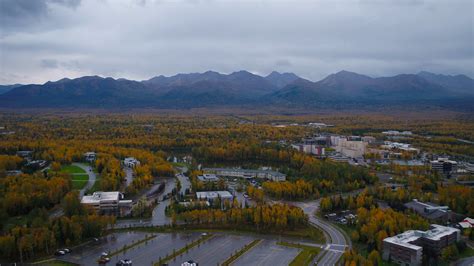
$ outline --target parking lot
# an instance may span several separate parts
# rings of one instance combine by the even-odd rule
[[[260,266],[267,265],[288,265],[297,255],[300,251],[299,249],[282,246],[276,244],[277,240],[265,239],[246,253],[237,259],[232,265],[262,265]]]
[[[203,243],[198,247],[192,248],[189,252],[177,257],[175,261],[169,262],[169,265],[175,266],[189,260],[193,260],[201,265],[216,265],[220,264],[224,261],[234,253],[245,245],[249,243],[256,238],[251,236],[231,235],[218,234],[209,240]]]
[[[131,259],[134,265],[152,265],[152,262],[158,261],[160,257],[164,257],[168,254],[172,253],[174,248],[177,250],[183,247],[188,243],[200,237],[200,233],[164,233],[160,234],[155,234],[156,237],[131,248],[119,254],[112,256],[108,265],[113,265],[121,259]],[[128,232],[126,233],[117,233],[110,235],[103,239],[98,243],[90,243],[74,250],[69,254],[59,257],[59,259],[83,265],[98,265],[97,261],[100,257],[103,251],[110,253],[121,248],[125,245],[129,246],[138,241],[145,239],[147,233],[137,232]]]
[[[147,236],[155,235],[155,237],[141,243],[115,255],[109,256],[110,260],[106,265],[115,265],[119,260],[126,259],[131,259],[134,265],[152,265],[163,258],[182,248],[201,237],[201,232],[179,233],[157,233],[131,232],[125,232],[123,233],[115,233],[101,239],[97,242],[91,241],[90,243],[74,249],[70,254],[58,257],[58,259],[83,265],[98,265],[98,260],[103,252],[112,253],[122,248],[126,245],[131,246],[139,241],[146,239]],[[297,255],[300,251],[299,249],[277,245],[277,241],[287,241],[292,242],[297,239],[290,239],[266,235],[241,235],[226,233],[214,233],[213,237],[197,246],[190,249],[185,253],[178,256],[169,262],[169,265],[180,265],[184,262],[190,260],[197,262],[201,265],[215,265],[220,264],[247,244],[251,243],[254,239],[264,239],[236,260],[232,265],[288,265]]]

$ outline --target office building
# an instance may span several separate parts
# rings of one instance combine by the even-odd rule
[[[460,230],[454,228],[433,224],[432,223],[429,230],[425,231],[415,230],[410,230],[395,236],[386,238],[383,241],[383,251],[382,256],[384,260],[390,260],[401,265],[421,265],[422,263],[423,253],[432,258],[437,258],[441,253],[442,249],[460,240]]]
[[[251,178],[261,178],[270,180],[275,181],[286,181],[286,175],[276,171],[270,170],[257,170],[249,169],[227,168],[206,168],[202,170],[206,171],[205,172],[214,174],[221,177],[233,177],[250,179]]]
[[[443,224],[453,221],[457,219],[455,214],[450,210],[448,206],[440,206],[436,204],[429,202],[421,202],[416,199],[404,204],[405,207],[412,210],[428,220]]]
[[[447,158],[441,158],[441,157],[436,160],[434,160],[430,162],[432,170],[438,172],[438,173],[447,177],[450,177],[452,173],[456,172],[457,168],[457,162],[452,160],[450,160]]]
[[[98,191],[100,192],[95,192],[91,195],[83,196],[81,200],[81,203],[94,209],[97,213],[102,214],[115,215],[120,216],[127,209],[131,208],[132,202],[131,200],[123,200],[123,194],[117,191],[106,192]]]

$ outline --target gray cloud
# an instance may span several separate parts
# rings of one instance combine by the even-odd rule
[[[58,66],[58,62],[56,60],[52,59],[43,59],[39,62],[41,63],[41,67],[46,68],[57,68]]]
[[[180,1],[154,0],[61,0],[23,1],[1,0],[0,79],[3,83],[30,82],[41,82],[85,75],[97,75],[138,79],[146,79],[156,75],[213,70],[225,73],[243,69],[266,75],[272,70],[291,71],[310,79],[317,80],[331,73],[344,69],[374,76],[391,75],[401,73],[413,73],[422,70],[451,74],[463,73],[474,77],[474,23],[473,19],[474,1],[424,1],[418,0],[394,1],[343,1],[271,0],[253,1],[200,0]],[[55,59],[56,65],[43,61]],[[20,17],[29,23],[18,22]]]

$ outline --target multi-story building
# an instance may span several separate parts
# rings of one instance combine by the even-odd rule
[[[414,230],[410,230],[396,236],[385,238],[383,241],[383,251],[382,256],[384,260],[390,260],[400,264],[401,265],[422,265],[423,254],[435,258],[441,254],[442,249],[460,240],[460,230],[455,228],[432,224],[430,230],[424,231]]]
[[[344,155],[345,156],[352,158],[359,158],[363,156],[366,152],[368,143],[363,141],[349,141],[345,139],[340,139],[336,147],[336,151]]]
[[[270,170],[257,170],[249,169],[227,168],[206,168],[202,170],[206,171],[205,172],[214,174],[218,176],[225,177],[230,177],[247,178],[245,179],[254,178],[261,178],[270,180],[275,181],[286,181],[286,175],[282,173],[276,171]]]
[[[102,214],[116,215],[118,216],[122,214],[123,210],[131,208],[132,200],[123,200],[123,194],[117,191],[107,192],[98,191],[100,192],[95,192],[91,195],[83,196],[81,200],[81,203],[94,209],[97,213]]]
[[[441,157],[436,160],[434,160],[430,162],[432,170],[437,172],[448,177],[450,177],[452,173],[456,172],[458,166],[456,161],[450,160],[447,158],[441,158]]]

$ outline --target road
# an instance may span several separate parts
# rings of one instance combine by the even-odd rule
[[[455,265],[460,266],[473,266],[474,264],[474,256],[472,257],[470,257],[462,259],[456,262]]]
[[[343,254],[346,247],[351,247],[351,242],[347,240],[342,233],[333,225],[319,218],[314,215],[319,207],[320,200],[315,201],[307,202],[294,202],[293,204],[303,209],[304,212],[308,215],[310,224],[321,229],[324,233],[326,237],[326,244],[318,262],[317,265],[335,265]]]
[[[134,178],[134,170],[132,168],[128,167],[124,167],[123,169],[125,173],[125,187],[128,187],[132,182]]]
[[[73,165],[77,166],[84,170],[88,175],[89,177],[88,182],[80,191],[80,198],[82,198],[85,194],[86,191],[93,187],[93,186],[96,181],[96,175],[93,170],[89,165],[81,163],[73,163]]]
[[[176,175],[176,176],[179,181],[181,186],[179,194],[186,195],[186,190],[190,191],[191,187],[191,183],[188,177],[184,175],[184,172],[182,172]]]

